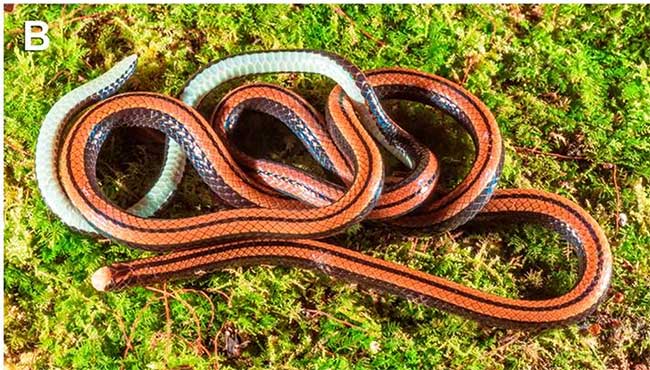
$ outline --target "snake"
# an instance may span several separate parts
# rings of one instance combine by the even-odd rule
[[[178,98],[151,92],[116,93],[136,71],[137,55],[128,56],[99,77],[71,91],[52,106],[41,127],[36,150],[36,178],[45,204],[66,224],[79,232],[106,237],[131,247],[158,252],[152,257],[103,266],[94,273],[90,282],[99,291],[109,291],[171,279],[194,277],[231,266],[270,264],[312,269],[346,281],[443,309],[491,326],[526,329],[553,327],[578,322],[593,312],[606,296],[612,275],[612,256],[606,236],[596,220],[575,202],[545,191],[529,189],[496,189],[504,159],[504,149],[497,122],[483,102],[459,85],[441,77],[413,69],[387,68],[363,71],[340,55],[318,50],[274,50],[232,55],[202,68],[189,79]],[[323,240],[361,222],[379,222],[399,232],[437,232],[456,228],[472,220],[490,225],[535,223],[555,232],[573,247],[580,267],[577,283],[567,292],[556,297],[534,300],[499,296],[434,275],[333,244]],[[158,178],[141,200],[126,210],[117,206],[103,194],[95,172],[100,150],[112,131],[120,127],[143,127],[158,130],[166,136],[166,155]],[[452,116],[469,134],[476,149],[471,169],[454,189],[443,195],[434,194],[440,175],[440,165],[434,153],[395,122],[381,104],[386,99],[408,100],[434,107]],[[294,165],[251,157],[231,144],[243,112],[251,110],[276,117],[303,143],[308,152],[329,176],[318,176]],[[316,73],[330,78],[337,84],[326,100],[325,116],[294,92],[274,85],[252,82],[227,93],[208,119],[196,110],[209,93],[226,82],[246,76],[282,72]],[[155,212],[166,205],[180,181],[187,161],[225,207],[210,213],[171,219],[155,217]],[[409,169],[402,178],[386,178],[380,145]]]

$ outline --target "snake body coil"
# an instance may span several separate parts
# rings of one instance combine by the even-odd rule
[[[497,123],[482,102],[461,87],[443,78],[408,69],[381,69],[364,73],[347,61],[330,53],[300,50],[250,53],[229,57],[202,70],[191,79],[178,100],[155,93],[126,93],[109,98],[135,69],[135,57],[129,57],[102,76],[65,96],[52,108],[41,129],[36,155],[38,183],[46,203],[65,223],[78,230],[102,234],[134,247],[163,252],[168,254],[104,267],[95,273],[92,284],[99,290],[109,290],[181,276],[190,276],[228,266],[270,263],[313,268],[348,280],[456,312],[492,325],[522,328],[557,325],[577,321],[592,311],[603,298],[610,282],[612,258],[606,238],[596,221],[576,204],[558,196],[540,191],[513,189],[495,191],[503,159],[503,147]],[[509,220],[537,223],[557,231],[576,248],[581,267],[579,281],[569,292],[552,299],[524,300],[496,296],[390,262],[316,240],[331,235],[365,219],[381,220],[400,228],[444,230],[460,226],[474,217],[486,220]],[[164,132],[169,143],[163,172],[149,193],[129,211],[118,208],[103,195],[96,180],[96,164],[100,148],[112,130],[124,126],[148,127]],[[477,150],[472,169],[454,190],[438,199],[431,197],[439,176],[438,162],[432,152],[392,121],[381,106],[380,99],[408,99],[439,108],[454,117],[469,133]],[[277,117],[295,133],[318,163],[341,179],[338,185],[287,165],[250,157],[228,143],[243,110],[256,110]],[[194,108],[209,91],[226,81],[246,75],[276,72],[309,72],[327,75],[338,83],[328,99],[326,119],[297,95],[274,86],[257,83],[231,91],[222,101],[208,122]],[[149,218],[169,198],[181,177],[186,156],[207,185],[231,209],[179,219]],[[410,172],[403,179],[384,184],[383,161],[374,139],[407,166]],[[69,129],[61,139],[63,129],[72,115],[98,100]]]

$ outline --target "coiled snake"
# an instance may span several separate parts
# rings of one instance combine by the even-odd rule
[[[553,326],[577,321],[593,311],[608,289],[613,261],[606,237],[594,219],[575,203],[553,194],[535,190],[495,190],[503,159],[503,146],[496,121],[484,104],[463,88],[443,78],[413,70],[393,68],[363,72],[340,56],[320,51],[296,50],[260,52],[232,56],[206,67],[189,80],[179,99],[142,91],[112,96],[135,71],[136,56],[127,57],[100,77],[70,92],[51,108],[40,131],[36,155],[36,173],[41,194],[51,210],[69,226],[83,232],[100,234],[133,247],[162,252],[167,254],[103,267],[91,279],[97,290],[109,290],[238,265],[269,263],[313,268],[341,278],[446,309],[492,325],[523,328]],[[419,271],[318,240],[366,219],[380,220],[400,229],[445,230],[459,226],[475,217],[488,220],[504,219],[537,223],[553,229],[574,246],[580,262],[579,282],[568,292],[552,299],[528,300],[506,298],[487,293]],[[166,159],[158,180],[144,197],[127,211],[116,206],[101,193],[95,176],[98,153],[112,129],[125,126],[154,128],[168,136]],[[436,200],[431,197],[439,176],[439,163],[430,150],[393,122],[379,101],[387,98],[417,101],[444,110],[467,129],[477,150],[471,170],[451,192]],[[248,109],[267,113],[283,121],[303,143],[317,162],[341,180],[335,184],[285,164],[252,158],[228,144],[241,112]],[[225,81],[246,75],[276,72],[303,72],[323,74],[338,82],[328,99],[325,119],[298,95],[271,85],[255,84],[235,89],[222,100],[209,122],[194,109],[206,94]],[[151,217],[169,199],[181,177],[187,157],[207,185],[230,209],[176,220]],[[398,181],[384,184],[384,167],[376,141],[408,167],[410,173]],[[74,123],[67,122],[86,108]]]

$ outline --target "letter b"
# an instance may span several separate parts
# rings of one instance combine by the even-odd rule
[[[49,46],[49,37],[46,35],[48,31],[48,26],[45,22],[41,21],[26,21],[24,25],[25,41],[25,45],[24,49],[27,51],[41,51],[47,49]],[[39,44],[34,44],[33,41],[35,39],[39,39],[43,42]],[[34,31],[33,28],[39,28],[41,31]]]

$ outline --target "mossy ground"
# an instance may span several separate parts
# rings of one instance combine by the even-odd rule
[[[563,368],[647,369],[650,365],[650,188],[650,71],[650,6],[352,6],[307,5],[49,6],[20,5],[5,15],[5,168],[5,298],[5,365],[9,368],[346,368]],[[451,314],[360,288],[311,271],[277,267],[234,268],[199,279],[105,294],[94,292],[87,278],[95,269],[110,262],[140,257],[144,253],[81,235],[64,226],[46,209],[35,184],[33,155],[40,124],[51,105],[65,93],[102,73],[127,53],[140,55],[139,69],[126,88],[177,95],[185,82],[200,66],[238,52],[279,48],[323,48],[343,55],[364,69],[391,66],[418,68],[461,83],[486,103],[498,120],[507,150],[501,187],[524,187],[542,189],[563,195],[584,206],[604,228],[616,256],[610,298],[585,322],[559,329],[532,333],[488,328]],[[427,237],[399,237],[376,226],[360,225],[335,239],[338,243],[485,290],[509,296],[541,297],[565,292],[575,279],[566,244],[534,227],[498,233],[455,232]],[[163,154],[157,141],[119,134],[107,145],[100,168],[105,193],[128,205],[143,192]],[[438,114],[420,107],[393,105],[390,112],[420,124],[434,117],[441,135],[434,146],[442,151],[449,179],[460,174],[466,159],[467,138]],[[203,212],[216,207],[205,187],[191,170],[174,201],[163,212],[164,217]],[[332,83],[322,77],[298,74],[263,77],[298,91],[321,107]],[[23,21],[44,19],[50,26],[51,48],[42,52],[23,52]],[[281,135],[260,149],[290,158],[302,158],[295,142]]]

